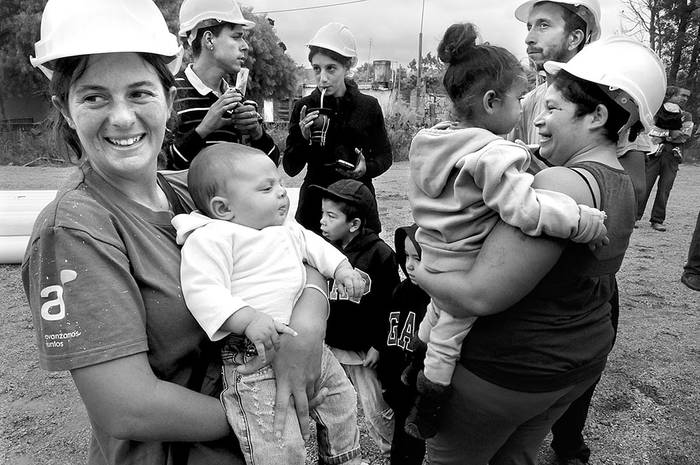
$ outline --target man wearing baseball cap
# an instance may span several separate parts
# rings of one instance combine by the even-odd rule
[[[174,133],[174,140],[168,149],[168,167],[174,169],[187,169],[191,161],[205,146],[218,142],[244,143],[265,152],[275,163],[279,164],[280,152],[271,136],[266,133],[255,102],[244,99],[244,82],[235,87],[228,82],[241,71],[248,52],[248,45],[244,38],[245,32],[255,26],[254,22],[244,18],[241,9],[235,0],[184,0],[179,11],[179,36],[191,49],[195,61],[176,75],[177,92],[173,105],[178,121]]]
[[[601,37],[601,12],[598,0],[560,0],[552,1],[530,0],[521,4],[515,11],[515,18],[527,24],[528,32],[525,40],[528,56],[539,73],[545,74],[544,63],[548,61],[568,62],[589,43]],[[552,428],[553,438],[551,445],[561,465],[578,465],[588,463],[590,452],[582,433],[596,383],[572,404]],[[642,196],[645,190],[645,152],[650,150],[648,137],[644,134],[636,135],[635,141],[630,141],[629,133],[621,135],[617,150],[618,159],[632,179],[636,197]],[[539,133],[534,124],[535,119],[546,109],[545,96],[550,75],[547,80],[528,93],[522,100],[522,114],[520,122],[509,136],[510,140],[519,140],[532,147],[539,146]],[[535,147],[529,171],[536,172],[552,165],[540,156]],[[619,298],[616,291],[610,303],[615,332],[619,313]]]

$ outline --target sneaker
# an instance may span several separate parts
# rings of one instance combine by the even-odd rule
[[[664,232],[667,231],[667,228],[660,223],[656,223],[652,222],[651,224],[651,228],[655,230],[660,232]]]
[[[689,288],[695,291],[700,291],[700,275],[691,274],[686,272],[684,272],[681,277],[681,282]]]
[[[674,157],[680,162],[682,162],[683,161],[683,157],[682,152],[680,147],[674,147],[672,151]]]

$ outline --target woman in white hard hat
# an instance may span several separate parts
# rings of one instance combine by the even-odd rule
[[[289,131],[282,163],[287,175],[296,176],[306,165],[307,171],[301,188],[296,218],[306,228],[319,232],[320,208],[321,200],[308,191],[308,187],[314,184],[326,187],[339,179],[350,178],[360,180],[375,194],[372,179],[387,171],[392,163],[391,146],[387,136],[382,111],[377,100],[360,92],[356,83],[347,78],[347,74],[356,63],[357,53],[355,39],[348,27],[339,23],[329,23],[319,29],[309,43],[309,60],[315,73],[318,87],[308,96],[296,102],[289,123]],[[312,127],[320,111],[312,111],[322,106],[331,112],[322,143],[312,133]],[[378,214],[373,218],[368,218],[368,227],[379,233],[381,229]]]
[[[480,316],[463,343],[460,362],[452,380],[453,394],[440,413],[438,435],[427,441],[431,464],[535,464],[540,444],[557,418],[600,377],[614,338],[609,302],[615,287],[615,274],[621,265],[634,224],[634,187],[616,157],[617,135],[639,121],[647,128],[652,124],[655,111],[661,105],[666,82],[662,63],[652,51],[632,39],[614,38],[590,44],[567,63],[546,62],[545,68],[556,75],[547,92],[546,109],[537,118],[541,155],[553,166],[536,174],[534,187],[564,192],[580,203],[605,210],[609,244],[594,251],[583,245],[543,237],[529,237],[501,222],[491,231],[471,271],[443,274],[438,279],[419,268],[415,276],[421,286],[444,308],[451,309],[455,316]]]
[[[32,313],[42,369],[70,371],[88,413],[92,428],[88,464],[240,464],[244,463],[218,397],[221,388],[219,351],[198,326],[185,305],[179,283],[180,253],[170,221],[175,213],[189,212],[193,206],[184,181],[187,172],[165,174],[155,171],[175,90],[172,71],[179,69],[179,46],[152,0],[48,0],[42,17],[41,36],[32,63],[49,76],[57,135],[78,167],[36,222],[22,266],[23,281]],[[305,416],[306,388],[316,380],[317,361],[325,324],[327,302],[318,292],[307,291],[293,318],[298,319],[295,328],[302,336],[285,341],[274,367],[284,409],[292,392],[297,410]],[[300,423],[308,432],[308,418]],[[318,276],[314,285],[326,285]]]
[[[240,8],[235,0],[183,0],[179,15],[180,27],[179,34],[191,48],[194,61],[176,75],[177,92],[173,106],[177,117],[174,138],[167,151],[169,168],[186,169],[191,161],[206,145],[218,142],[241,142],[264,151],[277,165],[279,162],[279,150],[271,137],[265,130],[255,102],[244,100],[244,96],[228,81],[236,78],[246,59],[248,47],[244,37],[246,31],[254,27],[255,23],[244,18]]]

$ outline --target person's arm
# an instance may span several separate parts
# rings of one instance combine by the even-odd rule
[[[389,169],[393,162],[391,145],[389,141],[381,108],[375,99],[372,104],[372,111],[375,116],[372,121],[370,137],[367,146],[368,150],[364,150],[362,154],[366,167],[365,175],[370,178],[378,177]]]
[[[482,316],[501,312],[516,303],[528,294],[551,269],[559,258],[566,244],[564,240],[557,240],[546,237],[531,237],[500,221],[486,239],[473,266],[467,272],[459,271],[435,274],[427,272],[422,266],[417,269],[416,278],[422,288],[436,301],[439,306],[457,317]],[[590,192],[581,177],[568,168],[555,167],[544,170],[536,175],[534,187],[561,192],[570,196],[578,203],[590,206],[593,202]],[[594,184],[594,194],[598,195],[598,187]]]
[[[694,124],[692,120],[692,116],[688,113],[685,117],[680,130],[671,130],[669,136],[666,137],[666,141],[671,143],[678,144],[683,144],[687,142],[691,137]]]
[[[305,107],[301,101],[295,104],[290,117],[289,126],[289,131],[286,143],[284,154],[282,158],[282,164],[285,171],[289,176],[296,176],[304,168],[308,161],[308,157],[310,152],[309,147],[309,140],[305,138],[299,125],[302,107]]]
[[[366,296],[371,298],[371,302],[367,304],[371,311],[367,325],[368,329],[371,333],[371,344],[378,354],[386,344],[386,322],[389,314],[392,308],[392,295],[394,290],[400,281],[395,255],[391,249],[387,246],[387,253],[382,257],[380,262],[372,266],[371,276],[370,294]]]
[[[154,374],[145,352],[70,371],[91,419],[108,434],[118,439],[141,441],[208,441],[221,438],[229,434],[230,429],[219,399],[195,392],[179,385],[158,379]]]
[[[257,105],[252,101],[244,101],[241,105],[237,106],[233,111],[231,122],[235,130],[241,134],[248,135],[250,139],[250,145],[262,151],[278,166],[280,159],[280,152],[272,137],[265,130],[262,119],[257,111]]]
[[[422,265],[417,268],[415,276],[419,284],[436,302],[438,306],[456,317],[483,316],[501,312],[516,303],[529,293],[554,265],[562,252],[565,243],[561,240],[551,239],[545,236],[539,237],[527,236],[519,230],[500,221],[487,237],[472,268],[466,272],[457,271],[436,274],[427,272]]]
[[[231,123],[229,112],[239,106],[242,99],[240,94],[231,89],[216,100],[211,106],[203,118],[195,127],[187,110],[191,110],[186,99],[175,103],[175,110],[178,121],[174,133],[174,140],[169,148],[171,163],[176,169],[184,169],[188,167],[191,161],[206,144],[204,140],[213,132],[226,125]],[[178,88],[178,98],[183,98],[185,90]]]
[[[35,329],[42,340],[44,335],[60,333],[67,320],[81,330],[74,332],[72,342],[55,349],[39,344],[41,367],[52,370],[70,370],[90,418],[110,435],[122,439],[145,441],[207,441],[227,436],[229,429],[219,400],[156,377],[149,364],[147,314],[138,285],[131,273],[129,258],[120,243],[110,241],[118,232],[109,230],[110,222],[98,216],[100,212],[88,205],[87,209],[96,217],[94,224],[102,225],[96,237],[79,229],[61,214],[71,227],[49,227],[40,233],[23,268],[23,278],[30,306],[35,317]],[[186,308],[173,308],[173,318],[183,317]],[[50,302],[42,296],[50,289]],[[158,335],[168,334],[164,329]]]
[[[596,209],[580,206],[570,197],[560,192],[544,189],[533,188],[534,177],[522,170],[529,159],[526,150],[509,142],[496,141],[476,159],[472,167],[472,160],[468,159],[465,165],[472,173],[476,185],[481,189],[484,201],[487,206],[498,213],[501,219],[508,224],[518,228],[526,234],[532,236],[548,235],[581,243],[599,242],[607,235],[603,224],[604,214]]]
[[[234,270],[234,239],[232,231],[222,227],[217,223],[213,223],[192,232],[186,240],[181,250],[181,267],[180,271],[182,292],[189,310],[210,339],[214,341],[220,340],[235,330],[235,334],[242,334],[249,320],[234,325],[230,318],[245,307],[252,310],[245,300],[231,292],[231,280]]]
[[[302,434],[306,440],[309,436],[309,400],[319,402],[325,396],[323,388],[316,399],[312,399],[321,368],[321,358],[329,308],[327,296],[327,283],[324,277],[314,269],[307,266],[307,286],[295,305],[289,325],[297,332],[297,336],[282,335],[280,347],[273,360],[272,364],[276,379],[277,391],[275,408],[274,427],[276,432],[282,432],[286,419],[287,408],[292,401],[299,421]],[[326,290],[324,295],[318,289]]]
[[[350,299],[359,301],[364,291],[364,282],[361,276],[352,266],[343,253],[319,235],[303,227],[297,223],[293,222],[289,226],[290,233],[295,235],[301,250],[301,254],[306,263],[317,270],[328,279],[333,278],[341,287],[343,292],[347,293]]]

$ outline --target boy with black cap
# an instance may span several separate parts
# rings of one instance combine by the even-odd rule
[[[356,388],[368,427],[368,432],[385,457],[389,457],[394,427],[393,412],[384,400],[376,369],[379,358],[379,351],[385,343],[386,338],[384,321],[388,316],[393,290],[400,281],[394,252],[373,230],[365,227],[366,218],[376,214],[376,201],[368,187],[359,181],[351,179],[342,179],[325,188],[317,185],[310,186],[322,196],[322,214],[320,225],[322,235],[344,252],[353,267],[368,274],[369,286],[365,287],[366,293],[357,304],[339,297],[332,291],[330,297],[331,310],[327,325],[326,342],[338,359]]]

